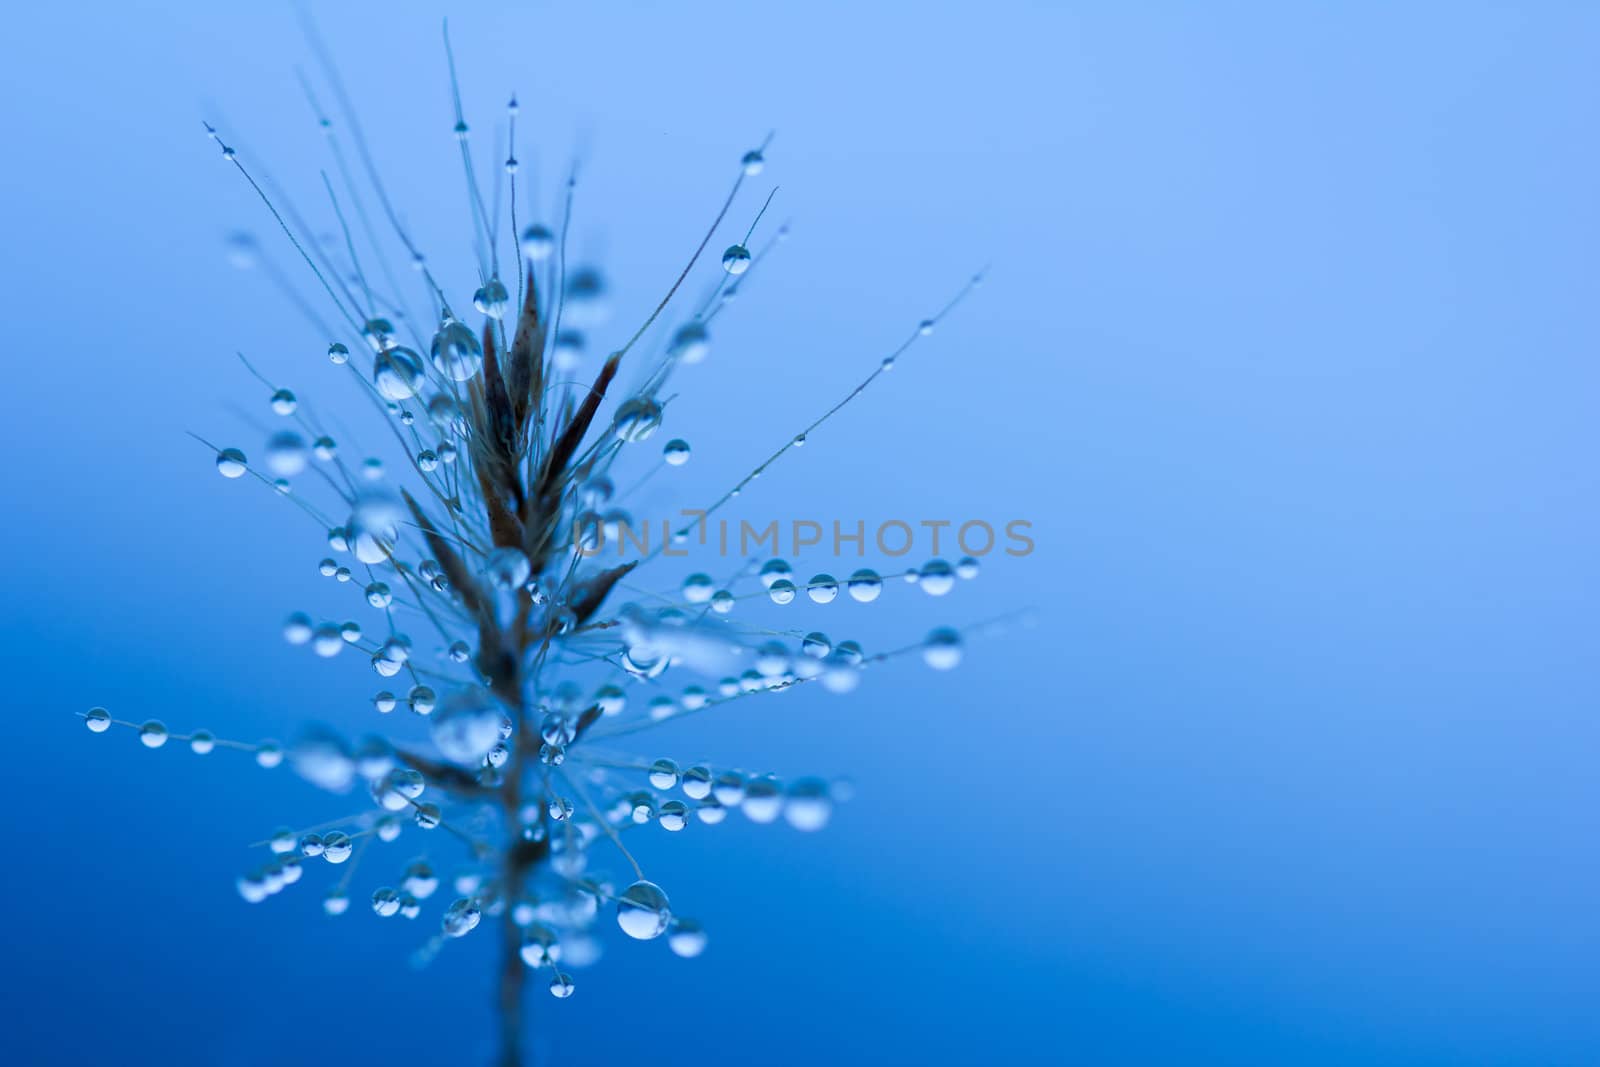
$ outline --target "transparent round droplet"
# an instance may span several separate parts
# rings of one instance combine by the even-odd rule
[[[796,597],[797,589],[793,582],[786,579],[778,579],[770,584],[768,588],[769,597],[774,604],[785,605],[792,603]]]
[[[788,563],[781,559],[773,559],[766,562],[760,569],[758,577],[764,587],[770,589],[776,580],[788,578],[792,575],[792,569]]]
[[[810,832],[822,829],[831,817],[833,803],[828,784],[820,778],[801,778],[791,783],[787,789],[783,807],[783,815],[790,825],[799,830]]]
[[[476,927],[481,920],[481,910],[476,901],[469,898],[460,898],[453,902],[447,910],[442,920],[442,930],[448,936],[458,938],[464,936]]]
[[[328,349],[328,357],[331,362],[336,365],[343,365],[347,363],[349,359],[349,350],[345,345],[336,342],[331,344]]]
[[[735,244],[726,248],[721,261],[724,270],[730,275],[736,276],[741,275],[747,271],[751,262],[750,252],[742,245]]]
[[[392,917],[400,911],[401,903],[400,895],[395,889],[388,887],[383,887],[374,891],[371,898],[373,911],[380,917]]]
[[[917,581],[920,588],[929,595],[941,596],[951,591],[955,583],[955,573],[949,563],[941,559],[933,559],[919,569]]]
[[[526,554],[516,547],[501,547],[491,552],[485,561],[485,573],[494,587],[507,590],[519,589],[527,583],[531,575],[531,564]]]
[[[235,479],[241,477],[247,472],[248,468],[246,457],[241,450],[229,447],[218,452],[215,465],[224,478]]]
[[[673,788],[679,783],[679,767],[673,760],[664,758],[654,761],[648,773],[648,779],[652,787],[661,790],[668,790]]]
[[[671,920],[670,906],[666,894],[652,882],[641,880],[632,884],[617,899],[617,918],[619,926],[628,936],[642,940],[654,939],[665,933]]]
[[[690,460],[691,449],[688,443],[681,439],[673,439],[666,444],[663,450],[663,456],[667,464],[674,466],[683,466]]]
[[[923,653],[924,660],[929,666],[939,670],[949,670],[958,665],[962,656],[962,639],[957,631],[947,628],[939,628],[930,632],[924,642]]]
[[[90,708],[85,717],[86,725],[92,733],[104,733],[112,726],[112,718],[108,710],[102,707]]]
[[[168,740],[169,734],[166,726],[159,721],[151,719],[145,722],[139,727],[139,736],[142,743],[148,748],[154,749],[162,747]]]
[[[536,224],[525,227],[521,238],[521,248],[523,256],[530,261],[538,262],[546,259],[553,254],[555,247],[554,236],[548,228],[542,225]]]
[[[659,428],[662,420],[662,410],[654,400],[641,397],[627,401],[617,409],[614,422],[615,430],[619,438],[628,442],[637,442],[645,440]]]
[[[830,574],[823,573],[814,576],[807,585],[807,593],[812,601],[819,604],[827,604],[836,599],[839,589],[837,581]]]
[[[862,569],[853,573],[847,582],[847,588],[851,597],[859,603],[868,603],[875,601],[881,593],[883,584],[880,576],[874,570]]]
[[[271,435],[266,444],[266,465],[273,474],[282,477],[292,477],[302,472],[309,463],[309,450],[305,439],[298,433],[291,430],[284,430]]]
[[[674,921],[668,937],[669,947],[674,954],[682,958],[693,958],[702,954],[707,946],[708,938],[700,924],[693,920],[680,918]]]
[[[669,355],[686,364],[692,365],[703,361],[709,353],[709,335],[705,326],[698,322],[691,322],[679,328],[675,334],[669,347]]]
[[[481,345],[470,328],[452,317],[445,317],[431,342],[431,362],[440,375],[452,381],[463,382],[472,378],[482,366],[483,356]]]
[[[477,685],[453,691],[442,701],[430,720],[430,729],[436,746],[447,759],[467,766],[481,762],[500,741],[500,725],[503,713],[498,703],[488,691]]]
[[[424,378],[421,363],[415,352],[407,348],[397,346],[380,352],[375,358],[373,375],[375,387],[384,398],[397,402],[407,400],[416,396],[423,386]]]
[[[475,292],[473,300],[474,306],[481,314],[498,319],[504,315],[509,305],[509,295],[505,285],[496,277],[491,279]]]

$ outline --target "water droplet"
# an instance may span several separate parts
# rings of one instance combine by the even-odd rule
[[[294,771],[314,785],[333,792],[347,792],[356,778],[356,767],[351,751],[343,738],[325,728],[308,727],[291,747],[289,758]]]
[[[112,724],[112,719],[107,709],[100,707],[90,708],[85,717],[87,728],[94,733],[105,733]]]
[[[481,920],[481,909],[475,900],[468,898],[460,898],[452,903],[442,919],[442,930],[448,936],[458,938],[464,936],[476,927]]]
[[[543,225],[533,224],[524,229],[521,239],[522,255],[531,261],[537,262],[545,260],[555,251],[555,240],[550,230]]]
[[[218,452],[216,459],[216,465],[219,472],[226,478],[235,479],[244,475],[248,469],[246,457],[241,450],[229,447]]]
[[[639,397],[629,400],[620,406],[616,413],[614,423],[618,438],[628,442],[638,442],[647,439],[660,426],[662,419],[662,410],[656,402],[648,398]]]
[[[480,687],[474,686],[453,691],[447,695],[431,719],[431,732],[436,746],[447,759],[466,765],[479,763],[501,740],[499,730],[503,714],[497,702],[488,691]]]
[[[754,822],[762,824],[771,823],[779,817],[783,806],[782,791],[777,779],[768,774],[751,779],[745,786],[745,794],[740,809]]]
[[[729,275],[738,276],[748,271],[751,261],[751,255],[746,247],[736,244],[729,247],[724,253],[722,259],[722,267]]]
[[[376,317],[368,320],[363,327],[362,333],[364,337],[375,352],[380,352],[394,345],[393,337],[394,331],[393,324],[387,319],[380,317]]]
[[[607,298],[607,287],[602,275],[593,267],[579,267],[570,274],[566,283],[562,317],[575,328],[584,329],[602,325],[609,317],[610,310]]]
[[[662,828],[670,832],[678,832],[685,828],[687,824],[688,810],[686,805],[679,801],[673,800],[662,804],[657,821]]]
[[[431,343],[431,360],[438,373],[451,381],[463,382],[472,378],[482,366],[483,358],[481,346],[471,329],[451,316],[443,319]]]
[[[394,401],[403,401],[415,397],[423,386],[424,378],[421,363],[415,352],[407,348],[396,346],[383,351],[375,358],[373,375],[376,388],[384,398]]]
[[[323,901],[324,912],[330,916],[336,916],[344,914],[349,908],[349,898],[342,890],[335,888],[328,892]]]
[[[791,577],[792,569],[786,561],[774,558],[768,561],[761,567],[758,576],[763,586],[769,589],[777,580]]]
[[[919,569],[917,581],[922,590],[932,596],[943,596],[954,587],[955,581],[954,572],[949,563],[941,559],[933,559]]]
[[[575,985],[570,975],[558,971],[550,981],[549,988],[552,995],[558,999],[565,999],[571,996],[575,990]]]
[[[648,780],[655,789],[668,790],[673,788],[678,784],[679,776],[679,770],[677,765],[673,760],[664,758],[657,760],[652,764],[648,774]]]
[[[819,604],[831,603],[837,597],[839,589],[837,581],[830,575],[823,573],[814,576],[807,585],[807,592],[812,601]]]
[[[728,614],[735,608],[735,599],[732,593],[726,590],[718,590],[711,598],[710,605],[717,614]]]
[[[622,690],[615,686],[608,685],[600,688],[596,693],[595,701],[601,710],[602,714],[609,716],[618,714],[625,708],[625,696]]]
[[[688,576],[681,587],[684,599],[690,603],[704,603],[710,600],[715,590],[713,578],[703,573],[696,573]]]
[[[793,582],[780,578],[770,583],[768,590],[769,597],[774,604],[786,605],[794,601],[797,591]]]
[[[832,801],[827,783],[817,778],[803,778],[795,781],[788,787],[783,812],[785,819],[796,829],[808,832],[819,830],[828,822],[832,812]]]
[[[673,439],[666,444],[663,451],[664,460],[671,466],[683,466],[689,461],[691,452],[689,444],[681,439]]]
[[[938,628],[929,633],[924,643],[923,654],[924,661],[931,667],[940,670],[949,670],[958,665],[962,656],[962,641],[958,632],[948,628]]]
[[[932,334],[936,325],[934,320],[924,320],[919,324],[918,331],[919,335],[923,336],[927,336]]]
[[[668,350],[669,356],[689,365],[697,364],[703,361],[709,353],[709,335],[705,326],[698,322],[690,322],[680,327],[674,336]]]
[[[192,752],[199,755],[210,754],[216,748],[216,739],[209,731],[199,730],[193,733],[190,738],[190,747]]]
[[[878,598],[882,590],[882,579],[875,571],[868,569],[861,569],[852,574],[847,583],[848,592],[853,599],[862,603],[870,603]]]
[[[336,865],[344,863],[351,857],[354,845],[351,838],[346,833],[335,831],[324,835],[321,840],[321,855],[328,863]]]
[[[813,632],[806,635],[802,642],[801,649],[804,654],[819,659],[827,656],[832,650],[832,644],[827,635],[820,632]]]
[[[967,580],[976,578],[980,571],[980,565],[978,560],[970,556],[960,558],[955,567],[955,571],[958,577]]]
[[[379,917],[392,917],[400,911],[401,904],[400,895],[397,891],[389,887],[383,887],[374,891],[371,898],[373,910]]]
[[[684,794],[694,800],[702,800],[711,794],[711,772],[707,767],[697,766],[684,771],[682,777],[682,786]]]
[[[283,477],[292,477],[302,472],[309,463],[309,452],[305,440],[299,433],[289,430],[276,432],[266,443],[266,465],[273,474]]]
[[[641,880],[632,884],[618,897],[617,908],[618,925],[629,936],[642,941],[658,937],[666,931],[671,919],[670,907],[666,894],[652,882]]]
[[[141,742],[147,747],[153,749],[162,747],[168,739],[169,735],[167,728],[164,724],[154,719],[144,722],[139,729],[139,735]]]
[[[424,685],[415,685],[408,693],[408,704],[412,711],[420,715],[430,715],[434,709],[436,704],[436,695],[433,689]]]
[[[531,564],[526,554],[516,547],[501,547],[490,553],[485,564],[485,573],[492,584],[498,588],[509,590],[519,589],[525,586],[531,576]]]
[[[287,389],[278,389],[273,394],[270,400],[271,407],[276,414],[283,416],[292,415],[297,407],[297,399],[294,393]]]
[[[255,753],[255,760],[260,767],[267,769],[275,768],[282,763],[284,756],[282,748],[276,742],[266,741],[259,745]]]
[[[347,363],[349,359],[349,349],[341,343],[331,343],[328,349],[328,359],[335,365],[343,365]]]

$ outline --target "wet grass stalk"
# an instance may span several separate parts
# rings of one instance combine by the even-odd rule
[[[202,438],[223,477],[259,483],[316,525],[330,552],[317,566],[343,598],[358,590],[375,624],[290,615],[283,634],[323,658],[356,659],[381,679],[371,705],[380,718],[403,708],[426,719],[434,751],[393,743],[383,731],[352,741],[328,727],[310,726],[289,746],[221,740],[204,731],[176,735],[155,719],[136,724],[96,707],[83,716],[95,734],[124,727],[153,750],[177,741],[202,755],[219,748],[243,750],[268,769],[287,761],[302,778],[332,793],[366,792],[372,803],[352,816],[266,837],[267,859],[236,883],[244,900],[259,904],[301,881],[312,864],[347,865],[322,900],[329,916],[347,912],[358,861],[368,874],[395,841],[414,841],[418,855],[370,896],[375,915],[415,920],[443,883],[433,865],[451,855],[466,866],[448,882],[454,898],[413,957],[419,966],[490,917],[500,926],[495,1005],[499,1064],[527,1064],[526,991],[530,975],[547,973],[550,993],[563,1000],[577,988],[569,969],[590,965],[602,950],[597,915],[608,909],[628,939],[664,939],[675,954],[692,959],[708,944],[701,924],[677,913],[622,840],[627,833],[716,825],[736,810],[752,821],[819,830],[847,792],[841,783],[603,751],[596,745],[664,728],[679,718],[813,684],[846,693],[873,667],[915,653],[939,670],[956,665],[967,634],[1002,624],[935,630],[924,640],[868,655],[858,643],[743,616],[770,602],[878,599],[884,578],[863,568],[841,583],[823,573],[797,587],[784,560],[747,561],[721,587],[697,573],[668,592],[614,604],[660,566],[661,546],[609,567],[591,559],[574,532],[626,525],[626,501],[614,486],[663,423],[667,381],[707,356],[710,325],[788,229],[784,226],[756,257],[747,250],[772,199],[770,192],[718,264],[705,264],[707,297],[679,301],[745,187],[762,173],[770,138],[743,154],[732,182],[681,270],[593,373],[579,378],[583,350],[566,331],[603,329],[608,295],[596,268],[568,266],[565,252],[576,181],[568,181],[556,230],[537,222],[509,235],[480,188],[452,54],[450,96],[468,196],[464,231],[479,263],[471,299],[455,303],[402,223],[336,71],[312,32],[336,109],[324,111],[309,79],[301,79],[341,181],[320,180],[343,239],[325,248],[309,239],[301,214],[258,179],[216,128],[205,126],[338,315],[321,318],[260,244],[248,246],[274,286],[288,291],[391,440],[389,457],[349,458],[325,423],[292,393],[258,373],[282,427],[268,432],[261,463]],[[975,277],[856,386],[700,510],[702,523],[884,374],[981,280]],[[432,325],[411,315],[373,219],[387,220],[400,256],[420,276]],[[940,597],[979,568],[975,558],[903,570],[926,593]],[[612,848],[635,876],[619,887],[592,860]],[[682,465],[690,448],[676,439],[654,461]],[[641,361],[644,383],[618,396],[625,368]],[[347,158],[346,136],[370,188],[363,195]],[[501,263],[515,263],[516,301],[500,278]],[[516,194],[515,138],[502,172]],[[651,327],[677,313],[681,318],[657,340]],[[362,261],[384,263],[375,284]],[[359,257],[352,216],[369,251]]]

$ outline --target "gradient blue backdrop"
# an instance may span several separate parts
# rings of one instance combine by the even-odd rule
[[[849,774],[860,792],[822,836],[736,821],[643,844],[644,864],[713,935],[700,961],[616,939],[569,1003],[535,1002],[545,1063],[1591,1064],[1600,1060],[1600,889],[1596,701],[1596,65],[1600,10],[1589,4],[809,5],[453,5],[454,33],[486,163],[505,94],[520,92],[546,199],[574,150],[586,159],[576,247],[610,265],[623,318],[640,316],[696,239],[742,149],[776,127],[769,172],[796,235],[727,317],[711,359],[686,379],[669,427],[697,448],[678,485],[706,499],[829,403],[984,260],[993,281],[892,375],[746,496],[747,515],[1032,519],[1040,547],[936,602],[897,585],[876,605],[799,609],[811,625],[881,646],[1030,603],[1042,625],[973,647],[961,671],[936,676],[910,661],[872,674],[853,699],[806,691],[669,727],[643,748],[778,769]],[[93,704],[237,737],[284,736],[307,717],[363,729],[371,677],[350,658],[317,662],[276,636],[289,609],[344,611],[314,569],[318,534],[265,492],[217,478],[187,428],[252,445],[269,415],[235,348],[324,408],[358,411],[310,329],[260,277],[225,265],[222,237],[236,227],[273,237],[260,209],[199,131],[203,115],[310,207],[326,159],[291,72],[309,57],[288,11],[63,3],[11,9],[0,81],[8,164],[0,170],[8,395],[3,480],[8,744],[0,1061],[33,1064],[477,1063],[488,1047],[490,937],[467,938],[421,975],[404,965],[420,929],[360,912],[326,921],[307,886],[252,909],[231,888],[261,833],[347,805],[226,753],[146,752],[126,733],[91,738],[74,714]],[[434,7],[360,2],[321,14],[408,221],[464,285],[468,249]]]

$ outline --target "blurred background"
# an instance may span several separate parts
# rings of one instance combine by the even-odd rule
[[[1039,625],[972,642],[959,671],[935,674],[912,657],[872,672],[849,698],[803,688],[646,733],[640,753],[851,778],[858,794],[820,835],[744,821],[640,836],[640,862],[712,939],[696,961],[607,932],[606,955],[563,1004],[534,989],[538,1062],[1587,1064],[1600,1060],[1597,657],[1596,68],[1600,10],[1589,4],[993,4],[452,4],[449,13],[481,173],[494,175],[507,95],[522,99],[523,220],[552,219],[563,174],[582,159],[571,247],[612,281],[614,345],[650,309],[700,237],[745,151],[775,129],[767,169],[731,213],[727,244],[781,184],[763,232],[790,218],[794,233],[720,319],[709,359],[683,374],[662,435],[689,439],[693,462],[651,478],[659,502],[708,501],[840,396],[983,263],[991,280],[883,380],[746,493],[736,517],[1031,520],[1037,547],[936,600],[896,582],[879,599],[751,614],[884,648],[1017,608],[1035,607]],[[8,1063],[482,1063],[491,1051],[492,936],[463,938],[420,973],[406,959],[436,919],[376,921],[359,895],[392,876],[370,858],[343,919],[320,913],[326,868],[259,907],[233,888],[266,832],[341,814],[349,804],[231,752],[145,751],[129,730],[91,737],[76,714],[91,706],[231,738],[288,737],[306,719],[371,730],[373,676],[356,655],[321,661],[279,637],[290,610],[340,616],[349,600],[316,573],[323,533],[258,485],[224,481],[186,429],[255,454],[273,417],[235,350],[360,437],[376,427],[310,325],[265,275],[229,265],[228,235],[254,231],[267,258],[317,296],[257,200],[202,133],[202,117],[331,234],[318,172],[330,163],[294,69],[323,82],[290,8],[173,3],[152,10],[92,2],[15,8],[0,88],[10,163],[0,170],[10,397],[3,484],[12,874],[0,880]],[[363,2],[314,6],[400,211],[461,303],[476,283],[436,6]],[[861,563],[802,556],[796,570],[846,573]]]

